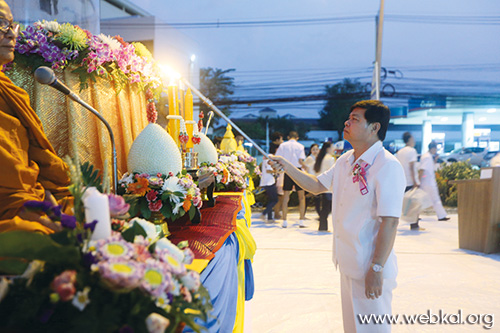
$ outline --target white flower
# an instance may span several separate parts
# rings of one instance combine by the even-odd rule
[[[102,43],[107,44],[112,51],[116,51],[121,49],[121,44],[117,40],[110,36],[102,33],[98,35],[98,37]]]
[[[225,164],[228,164],[230,161],[230,156],[222,155],[224,156],[220,156],[219,161],[220,161]]]
[[[200,281],[200,277],[198,273],[194,271],[189,271],[187,274],[181,277],[181,281],[185,287],[192,291],[197,291],[200,286],[201,282]]]
[[[167,250],[177,261],[182,262],[183,262],[184,258],[184,252],[169,240],[166,238],[162,238],[156,242],[156,248],[159,250]]]
[[[0,302],[2,301],[7,294],[9,289],[9,280],[3,277],[0,280]]]
[[[89,293],[91,288],[89,287],[85,287],[82,291],[78,291],[72,301],[72,305],[74,306],[81,311],[83,311],[86,306],[90,303],[90,300],[88,296]]]
[[[131,173],[126,172],[122,177],[119,182],[121,183],[130,184],[134,182],[134,175]]]
[[[44,30],[52,32],[57,33],[60,31],[60,25],[58,22],[54,21],[48,21],[44,20],[40,22],[38,22],[39,24]]]
[[[163,333],[169,325],[170,323],[169,319],[166,318],[157,313],[152,312],[146,319],[146,326],[149,333]]]
[[[28,280],[27,282],[27,286],[28,286],[32,283],[33,278],[38,272],[42,270],[44,266],[44,262],[39,260],[33,260],[28,266],[25,271],[22,275],[22,277]]]
[[[180,202],[176,203],[176,204],[172,211],[173,214],[176,215],[179,213],[179,210],[182,206],[183,208],[183,202]]]
[[[143,219],[139,218],[134,218],[129,222],[132,227],[134,223],[138,223],[145,231],[149,240],[153,240],[157,238],[158,237],[158,233],[155,225],[152,223]]]
[[[163,191],[178,192],[180,192],[184,194],[186,193],[186,191],[179,183],[179,178],[174,176],[175,177],[170,177],[164,181],[162,188]]]

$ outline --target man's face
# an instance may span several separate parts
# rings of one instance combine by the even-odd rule
[[[0,32],[0,65],[4,65],[14,60],[14,49],[16,41],[17,34],[13,30],[9,28],[6,33]],[[5,2],[0,0],[0,20],[6,20],[12,23],[13,17],[11,11],[9,7]]]
[[[371,126],[367,122],[364,116],[366,110],[361,108],[355,108],[350,114],[348,119],[345,123],[344,134],[344,139],[348,141],[352,144],[354,142],[362,142],[368,140],[372,131]]]

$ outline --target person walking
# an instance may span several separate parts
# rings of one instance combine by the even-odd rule
[[[273,221],[273,210],[274,206],[278,203],[278,196],[276,184],[275,171],[271,167],[268,162],[268,158],[264,158],[262,164],[262,175],[260,183],[260,187],[265,190],[267,198],[267,204],[265,209],[262,214],[262,218],[265,222],[269,221]]]
[[[437,215],[438,221],[446,221],[450,219],[447,214],[442,204],[435,176],[435,156],[437,152],[437,145],[433,140],[428,146],[429,150],[421,157],[419,169],[420,188],[425,191],[432,201],[433,207]]]
[[[282,219],[282,206],[284,194],[283,187],[284,173],[280,173],[275,177],[276,183],[276,188],[278,197],[278,201],[274,208],[274,219]],[[271,142],[269,151],[271,154],[275,154],[277,149],[283,142],[283,133],[276,131],[271,134]]]
[[[403,140],[406,145],[396,153],[396,157],[400,162],[403,167],[406,179],[406,185],[405,192],[419,186],[417,179],[417,169],[416,167],[418,155],[415,146],[415,141],[413,137],[410,132],[405,132],[403,135]],[[426,229],[419,227],[419,217],[416,222],[410,224],[411,231],[412,230],[422,231]]]
[[[320,149],[318,144],[314,143],[310,146],[309,150],[309,154],[304,161],[304,165],[303,170],[309,173],[314,175],[315,174],[314,169],[314,165],[316,161],[316,158],[319,153]],[[306,199],[306,205],[304,218],[306,219],[308,198],[312,198],[314,202],[316,213],[317,211],[318,217],[320,214],[320,200],[319,196],[314,196],[313,194],[309,193],[305,193]]]
[[[281,144],[276,151],[276,155],[281,156],[291,162],[295,167],[300,168],[304,167],[303,163],[306,157],[305,155],[304,146],[298,142],[299,136],[297,132],[291,131],[288,136],[288,141]],[[305,216],[305,191],[291,179],[289,175],[285,174],[283,182],[284,198],[283,196],[282,210],[283,214],[282,217],[283,221],[281,226],[286,229],[288,225],[287,219],[289,196],[294,187],[297,192],[299,200],[299,227],[304,228],[305,226],[304,222]]]
[[[359,101],[353,105],[348,119],[345,123],[344,138],[352,144],[353,149],[343,154],[331,168],[318,176],[310,175],[300,170],[290,161],[280,156],[270,156],[270,162],[275,169],[282,170],[301,187],[313,193],[333,193],[332,217],[333,223],[333,261],[340,270],[341,280],[341,295],[344,332],[390,332],[392,326],[388,323],[362,323],[357,319],[362,315],[390,315],[392,311],[392,293],[396,285],[397,263],[393,248],[402,209],[403,198],[406,182],[404,171],[399,161],[382,146],[390,119],[390,111],[382,102],[373,100]]]
[[[334,147],[331,142],[324,142],[319,152],[313,167],[313,171],[316,176],[321,174],[325,172],[331,168],[335,163],[335,159],[333,156]],[[332,205],[332,193],[322,193],[316,196],[317,202],[317,209],[319,217],[319,231],[328,231],[328,215],[330,214]]]

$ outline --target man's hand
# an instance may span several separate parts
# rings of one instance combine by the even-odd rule
[[[24,220],[30,221],[37,222],[50,229],[54,231],[55,232],[59,232],[63,230],[62,225],[58,222],[52,222],[47,216],[41,215],[39,213],[26,210],[26,209],[22,208],[18,214],[19,217]]]
[[[280,156],[277,156],[270,154],[268,164],[272,167],[275,172],[284,172],[285,170],[285,165],[290,162],[287,161],[287,160]]]
[[[370,268],[365,278],[365,294],[367,298],[371,299],[375,299],[381,296],[382,295],[383,279],[383,273],[381,272],[375,272]]]

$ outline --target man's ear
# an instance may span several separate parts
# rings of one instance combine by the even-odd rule
[[[372,128],[372,132],[378,132],[380,130],[381,126],[379,122],[376,122],[371,124]]]

